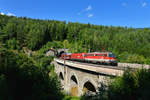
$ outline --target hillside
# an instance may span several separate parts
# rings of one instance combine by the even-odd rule
[[[87,24],[75,23],[70,22],[66,23],[65,21],[47,20],[34,19],[23,17],[15,17],[3,15],[0,15],[0,35],[3,43],[7,49],[20,50],[24,47],[26,47],[31,50],[36,51],[40,51],[38,52],[44,53],[50,48],[64,48],[64,43],[66,48],[69,48],[70,52],[81,52],[96,51],[100,51],[104,50],[106,51],[110,51],[116,54],[118,58],[118,61],[122,62],[141,63],[150,64],[150,29],[138,29],[123,27],[118,27],[98,25]]]

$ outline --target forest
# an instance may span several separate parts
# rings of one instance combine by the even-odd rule
[[[70,22],[53,20],[47,20],[33,19],[25,17],[18,17],[12,16],[0,15],[0,46],[1,44],[0,53],[0,94],[2,94],[0,97],[1,100],[36,100],[47,100],[51,98],[55,98],[52,100],[60,100],[64,98],[65,94],[62,93],[60,83],[54,71],[54,66],[49,65],[53,58],[45,56],[45,53],[51,48],[55,49],[64,48],[68,48],[70,52],[93,52],[106,51],[113,52],[117,57],[118,62],[136,63],[143,64],[150,64],[150,29],[146,28],[142,29],[138,29],[125,27],[119,27],[98,25],[78,23],[78,22],[74,23]],[[138,70],[134,72],[133,71],[129,71],[124,75],[122,77],[116,78],[114,82],[109,84],[109,89],[105,90],[105,88],[102,93],[98,94],[93,100],[99,100],[99,98],[106,100],[123,100],[122,97],[124,97],[124,100],[131,99],[131,95],[138,100],[145,98],[147,98],[143,100],[148,100],[149,97],[147,88],[150,82],[149,81],[150,77],[149,71],[142,69],[144,70]],[[27,56],[24,51],[24,47],[25,48],[32,51],[32,56]],[[84,96],[79,99],[84,100],[88,100],[87,98],[93,99],[87,96]],[[145,94],[140,92],[140,91],[144,89]],[[127,85],[126,82],[131,82],[131,84]],[[141,98],[136,97],[140,94]],[[146,84],[143,86],[142,81]],[[146,74],[140,74],[144,72]],[[143,80],[140,80],[142,76]]]
[[[65,48],[69,48],[69,52],[90,52],[103,51],[107,51],[115,53],[119,62],[138,63],[145,64],[149,64],[150,62],[150,29],[147,28],[143,29],[137,29],[125,27],[119,27],[121,26],[115,27],[111,26],[93,25],[89,23],[87,24],[75,23],[62,21],[50,20],[46,20],[34,19],[23,17],[15,17],[11,16],[0,15],[0,34],[2,38],[2,43],[5,43],[5,47],[9,49],[13,49],[20,50],[24,47],[26,47],[31,50],[34,51],[40,51],[44,53],[51,48],[57,49],[60,48],[64,48],[64,41],[66,46]]]

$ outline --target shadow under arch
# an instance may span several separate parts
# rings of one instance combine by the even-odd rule
[[[60,72],[58,77],[59,77],[61,85],[61,90],[64,90],[64,77],[62,73],[63,72]]]
[[[65,80],[64,79],[62,72],[59,73],[59,77],[61,80]]]
[[[87,81],[83,86],[83,91],[84,93],[88,91],[91,92],[96,92],[96,90],[93,84],[89,81]]]
[[[82,80],[81,85],[82,94],[88,93],[89,94],[95,94],[97,91],[97,87],[96,89],[97,85],[96,82],[90,77],[86,77]]]
[[[76,84],[78,84],[76,77],[73,75],[72,75],[70,80],[72,80],[70,82],[75,85]]]
[[[72,75],[70,78],[70,95],[73,96],[78,96],[78,81],[75,75]]]

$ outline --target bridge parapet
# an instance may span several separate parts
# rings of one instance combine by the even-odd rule
[[[59,59],[55,58],[54,61],[55,61],[62,64],[76,68],[84,70],[91,71],[96,73],[108,75],[109,77],[109,75],[114,76],[121,76],[123,74],[124,70],[121,68],[117,67],[107,66],[101,65],[89,64],[78,62],[71,61]]]
[[[128,67],[131,68],[142,68],[149,69],[150,67],[150,65],[143,64],[139,64],[127,63],[118,63],[118,66],[126,68]]]

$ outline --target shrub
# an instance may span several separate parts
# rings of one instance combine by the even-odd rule
[[[44,100],[51,100],[49,99],[56,100],[60,100],[62,99],[62,95],[60,91],[60,84],[56,76],[57,75],[49,77],[49,74],[44,72],[38,67],[35,64],[34,66],[33,60],[32,60],[25,55],[23,54],[16,54],[12,52],[6,50],[2,50],[1,52],[0,67],[0,89],[1,87],[0,93],[4,94],[2,95],[0,95],[0,99],[3,100]]]
[[[150,98],[150,70],[143,69],[139,69],[134,71],[129,70],[125,71],[124,75],[121,77],[115,79],[109,86],[108,92],[108,96],[110,100],[134,100],[132,99],[137,100],[149,100]]]

